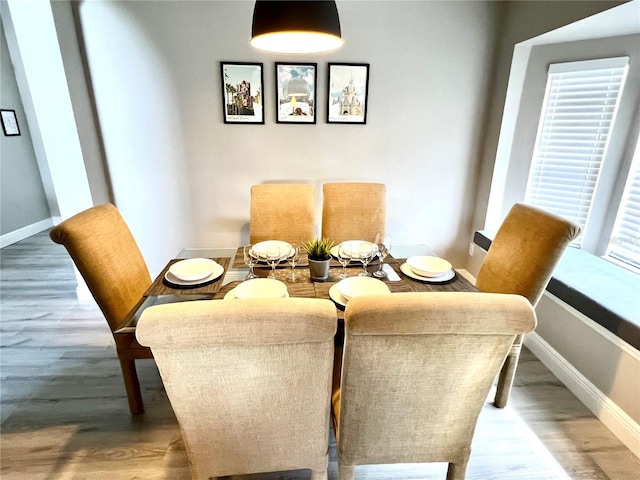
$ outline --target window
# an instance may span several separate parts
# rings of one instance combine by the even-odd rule
[[[621,204],[617,215],[615,224],[611,238],[607,250],[606,256],[616,261],[625,263],[640,272],[640,138],[636,145],[633,163],[627,182]]]
[[[611,139],[616,136],[616,118],[624,97],[624,89],[629,66],[629,56],[549,65],[546,89],[525,194],[525,203],[535,205],[569,219],[581,226],[583,234],[573,245],[640,273],[640,162],[637,145],[633,162],[629,160],[631,153],[623,154],[620,148],[610,148]],[[629,122],[623,121],[618,128],[625,130]]]
[[[549,68],[544,104],[540,121],[524,202],[540,207],[574,221],[586,232],[594,198],[614,123],[628,68],[629,57],[618,57],[609,59],[553,64]]]

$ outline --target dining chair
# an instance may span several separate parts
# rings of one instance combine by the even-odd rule
[[[250,244],[268,240],[279,240],[301,245],[306,241],[315,237],[315,199],[314,186],[310,184],[263,184],[251,186],[250,223]]]
[[[527,298],[534,308],[540,299],[565,248],[580,235],[581,229],[577,224],[533,206],[517,203],[512,207],[498,230],[482,263],[476,281],[476,287],[483,292],[519,294]],[[524,336],[518,335],[499,374],[494,404],[497,408],[503,408],[506,404],[513,383]]]
[[[448,462],[447,480],[464,480],[471,451],[471,445],[477,421],[495,377],[517,334],[531,331],[535,325],[535,313],[527,300],[516,295],[450,292],[432,293],[396,293],[392,295],[358,297],[350,300],[345,310],[345,338],[340,379],[334,379],[333,416],[337,444],[339,480],[353,480],[355,465]]]
[[[362,240],[374,242],[377,233],[385,234],[386,226],[386,185],[379,183],[324,183],[323,188],[322,229],[322,237],[330,239],[336,244],[349,240]]]
[[[329,299],[282,298],[184,302],[150,307],[144,311],[138,323],[136,334],[140,344],[151,346],[168,396],[180,425],[193,479],[203,479],[266,472],[311,469],[313,480],[327,479],[331,381],[335,334],[337,322],[335,306]]]
[[[114,205],[108,203],[87,209],[65,220],[50,231],[50,238],[56,243],[61,244],[66,248],[107,322],[112,333],[128,314],[142,299],[142,295],[151,283],[149,271],[139,248],[124,219]],[[139,345],[133,334],[114,335],[130,410],[134,414],[142,413],[144,409],[135,364],[136,359],[153,359],[150,349]]]

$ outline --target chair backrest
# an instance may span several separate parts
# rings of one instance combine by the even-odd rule
[[[331,301],[318,299],[284,298],[184,302],[150,307],[144,311],[137,325],[136,333],[139,343],[150,347],[160,371],[165,388],[180,425],[194,479],[248,473],[290,470],[308,468],[321,470],[327,468],[331,381],[335,333],[337,324],[335,306]]]
[[[315,237],[315,196],[313,184],[263,184],[251,186],[250,223],[250,243],[255,243],[267,240],[280,240],[295,244],[301,244]]]
[[[385,233],[386,225],[386,185],[379,183],[325,183],[323,187],[322,236],[328,238],[337,244],[349,240],[362,240],[374,242],[377,233]]]
[[[136,304],[151,283],[148,268],[136,242],[122,216],[113,204],[104,204],[87,209],[62,222],[51,230],[50,237],[56,243],[64,245],[113,331]]]
[[[338,416],[338,445],[339,463],[348,465],[371,464],[443,462],[465,464],[470,452],[470,446],[478,417],[494,380],[517,334],[531,331],[535,325],[535,315],[529,303],[522,296],[497,294],[444,292],[440,293],[398,293],[382,297],[360,297],[350,300],[345,311],[345,338],[340,393],[334,392],[334,411]]]
[[[477,275],[476,286],[480,291],[498,293],[512,293],[525,296],[534,307],[542,295],[562,254],[569,243],[579,236],[581,229],[577,224],[538,208],[523,204],[514,204],[497,232]]]

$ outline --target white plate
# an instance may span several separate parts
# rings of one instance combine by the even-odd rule
[[[266,256],[267,248],[271,245],[277,245],[280,249],[281,259],[287,258],[292,252],[292,247],[290,243],[282,241],[272,240],[260,242],[252,246],[252,251],[253,256],[261,260],[266,260],[267,254]]]
[[[409,277],[418,280],[425,282],[434,283],[439,283],[448,281],[455,277],[455,271],[452,269],[439,276],[435,277],[427,277],[421,276],[415,273],[407,263],[403,263],[400,268],[403,273]]]
[[[170,266],[169,271],[175,279],[188,282],[199,281],[210,276],[218,264],[213,260],[205,258],[191,258],[174,263]]]
[[[236,298],[281,298],[286,296],[287,292],[287,288],[286,284],[276,279],[262,278],[256,278],[254,279],[246,280],[234,288]]]
[[[337,283],[333,285],[332,285],[329,290],[329,295],[332,300],[337,304],[342,307],[346,307],[348,300],[343,297],[338,288],[338,284]]]
[[[423,277],[439,277],[453,269],[451,263],[439,257],[433,256],[414,256],[407,258],[406,262],[413,271],[416,274]]]
[[[341,243],[332,247],[330,251],[331,255],[335,258],[338,258],[338,249],[341,244],[346,244],[347,247],[351,247],[351,251],[355,248],[359,247],[360,244],[365,244],[370,245],[374,254],[376,254],[378,250],[377,246],[374,244],[366,241],[360,240],[350,240]]]
[[[224,272],[224,268],[220,265],[216,263],[214,267],[213,272],[208,276],[202,279],[193,281],[185,281],[175,277],[170,271],[166,271],[165,278],[170,284],[187,287],[195,287],[215,280],[221,276]]]
[[[238,299],[235,292],[235,288],[233,289],[232,289],[224,295],[223,299],[226,300],[231,300]],[[287,298],[289,297],[289,293],[287,292],[284,297]]]
[[[346,278],[337,283],[339,291],[344,298],[348,300],[359,296],[368,295],[388,294],[390,291],[387,285],[382,281],[373,277],[359,276],[355,276]]]

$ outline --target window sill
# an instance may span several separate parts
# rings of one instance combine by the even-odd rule
[[[547,291],[593,320],[640,351],[640,276],[593,255],[575,248],[567,248],[559,262],[547,287]],[[474,243],[487,251],[491,244],[493,233],[486,231],[477,231],[474,235]]]

